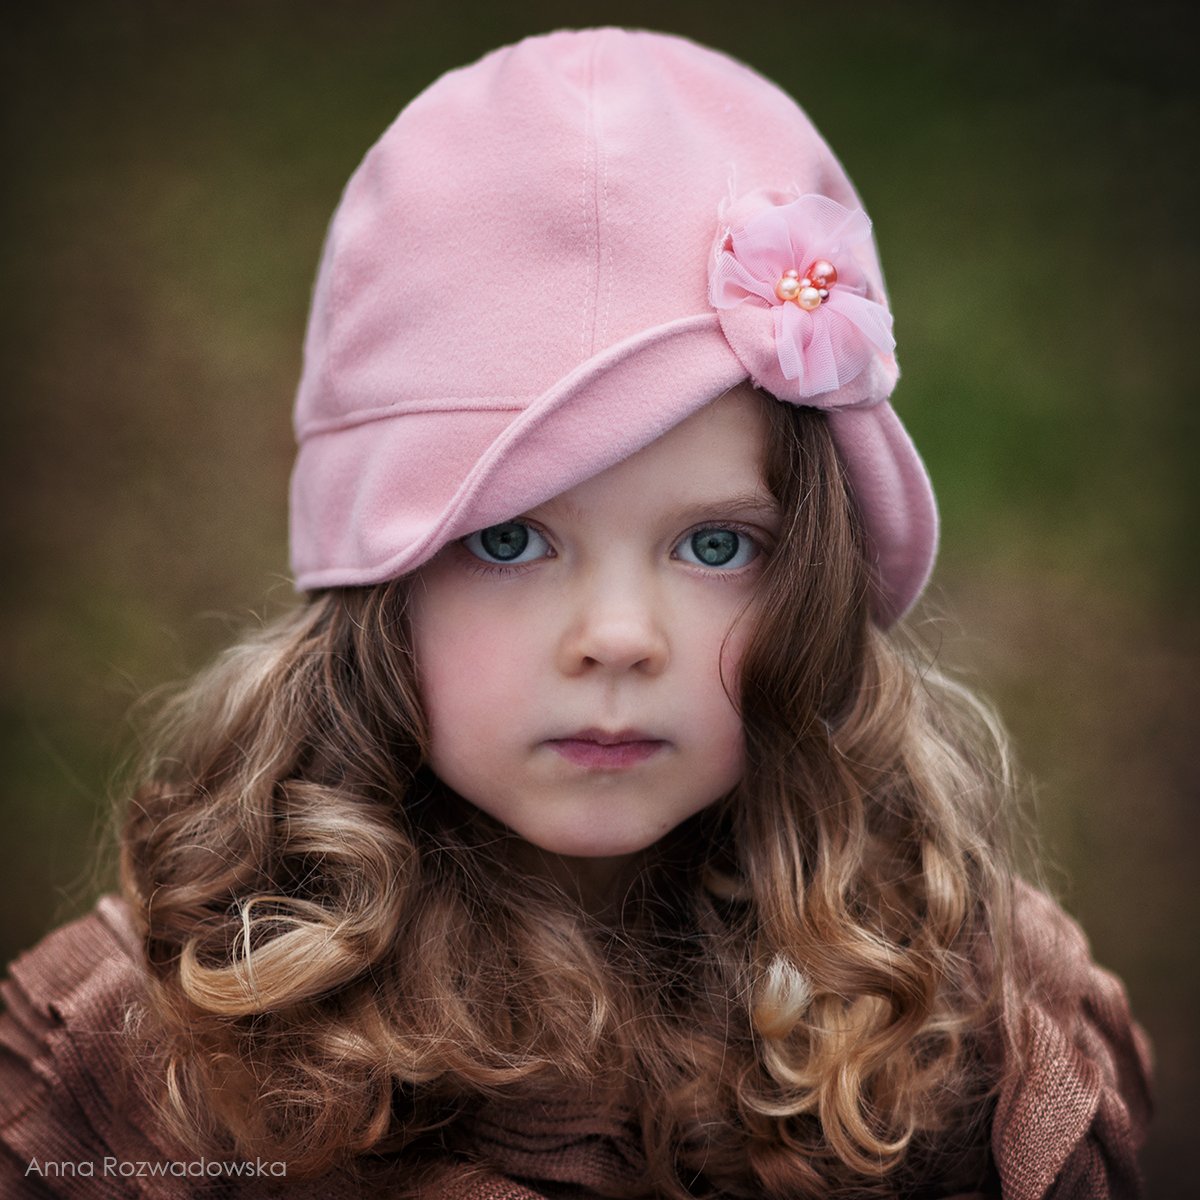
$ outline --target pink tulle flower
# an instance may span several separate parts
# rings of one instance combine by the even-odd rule
[[[787,204],[768,206],[725,234],[710,273],[710,302],[720,313],[727,337],[756,382],[766,386],[774,379],[777,395],[794,401],[827,395],[826,405],[844,402],[831,395],[861,375],[873,360],[893,352],[892,317],[885,304],[868,296],[871,286],[863,264],[871,262],[871,223],[862,209],[848,209],[826,196],[809,194]],[[737,321],[727,320],[723,311],[743,307],[762,310],[761,318],[738,314]],[[758,361],[769,355],[771,323],[775,361]]]

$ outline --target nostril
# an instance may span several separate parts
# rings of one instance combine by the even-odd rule
[[[613,620],[605,622],[589,622],[578,627],[567,636],[564,642],[564,668],[568,670],[653,671],[661,668],[667,662],[667,644],[665,636],[652,622],[640,620]]]

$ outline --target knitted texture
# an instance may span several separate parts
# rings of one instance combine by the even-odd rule
[[[125,1016],[139,1006],[138,951],[123,902],[109,895],[86,917],[58,929],[12,964],[10,977],[0,988],[6,1011],[0,1014],[0,1196],[176,1200],[201,1197],[245,1199],[280,1196],[330,1200],[393,1195],[406,1178],[403,1160],[365,1160],[362,1172],[337,1172],[312,1181],[253,1176],[211,1178],[119,1175],[114,1164],[194,1163],[198,1155],[171,1145],[156,1127],[150,1107],[130,1077]],[[998,1100],[990,1141],[1005,1200],[1115,1200],[1141,1194],[1136,1158],[1149,1118],[1149,1045],[1132,1018],[1121,982],[1093,963],[1079,927],[1048,898],[1022,884],[1016,912],[1019,971],[1037,984],[1030,1000],[1009,1007],[1004,1017],[1020,1054]],[[535,1200],[544,1193],[585,1197],[603,1182],[637,1179],[641,1142],[628,1113],[599,1113],[565,1099],[561,1102],[485,1105],[470,1128],[470,1151],[490,1167],[452,1164],[422,1193],[434,1200]]]

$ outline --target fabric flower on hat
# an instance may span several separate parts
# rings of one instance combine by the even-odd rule
[[[710,303],[717,309],[725,336],[756,384],[767,388],[782,399],[826,408],[881,399],[872,387],[844,389],[881,358],[890,359],[894,346],[891,316],[863,266],[871,261],[871,223],[861,208],[848,209],[826,196],[809,194],[788,203],[764,208],[724,234],[710,273]]]

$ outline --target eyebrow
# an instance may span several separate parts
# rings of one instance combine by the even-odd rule
[[[768,522],[779,519],[781,512],[778,502],[766,494],[756,492],[693,502],[682,505],[672,513],[676,520],[686,523],[694,519],[707,518],[721,519],[730,518],[756,519]]]

